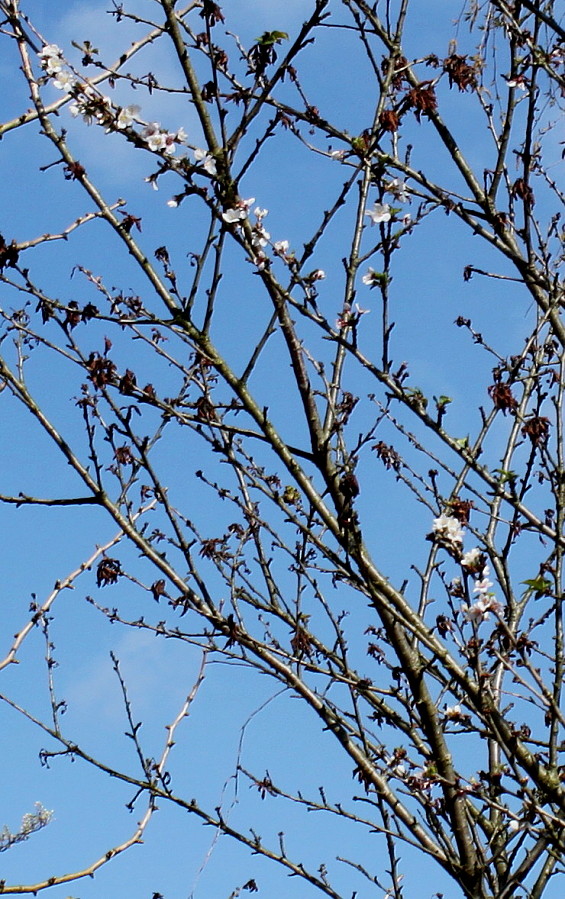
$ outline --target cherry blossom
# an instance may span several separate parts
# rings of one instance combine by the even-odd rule
[[[382,276],[372,268],[369,268],[366,274],[362,276],[362,283],[370,287],[376,286],[380,281]]]
[[[95,119],[102,123],[107,124],[109,118],[113,117],[112,103],[109,97],[100,95],[91,86],[79,87],[80,92],[76,100],[69,106],[69,110],[74,117],[81,116],[86,124],[91,125]]]
[[[270,238],[270,234],[264,229],[260,223],[256,223],[258,224],[254,228],[254,232],[252,241],[254,248],[258,249],[266,246]]]
[[[483,573],[483,578],[479,580],[477,579],[474,586],[473,591],[482,595],[487,595],[490,589],[493,585],[493,582],[489,581],[487,576],[489,572],[488,566],[485,566]]]
[[[465,553],[461,559],[461,563],[463,567],[471,569],[475,567],[479,561],[482,554],[481,553],[480,548],[476,547],[471,550]]]
[[[392,215],[389,204],[383,204],[376,202],[373,207],[373,208],[365,212],[365,215],[371,218],[371,222],[373,225],[390,221]]]
[[[235,224],[246,219],[248,217],[249,209],[255,201],[255,197],[244,200],[240,200],[235,207],[226,210],[222,213],[222,217],[225,222],[229,224]]]
[[[507,77],[506,80],[508,87],[517,88],[525,93],[528,89],[527,81],[523,75],[517,75],[513,77]]]
[[[433,524],[433,531],[435,535],[455,544],[461,544],[463,539],[464,531],[458,519],[452,516],[442,513],[439,517],[434,519]]]
[[[492,594],[488,594],[481,597],[477,602],[470,606],[463,605],[462,609],[465,616],[469,621],[476,623],[481,623],[489,619],[491,611],[500,617],[504,610],[503,606],[498,602]]]
[[[361,308],[357,303],[355,303],[353,312],[349,303],[346,303],[341,314],[336,321],[336,328],[339,330],[350,327],[358,322],[362,315],[370,313],[370,310]]]
[[[397,178],[386,184],[386,190],[394,195],[394,196],[398,201],[404,203],[409,201],[409,194],[407,186],[405,182]]]
[[[193,152],[196,164],[201,164],[201,166],[206,172],[212,176],[217,176],[217,169],[215,160],[212,155],[205,150],[200,148],[195,148]]]
[[[59,90],[62,90],[68,93],[72,91],[75,85],[75,78],[68,70],[61,69],[56,73],[56,77],[52,81],[53,86]]]
[[[39,54],[42,64],[48,75],[54,75],[62,69],[64,62],[61,49],[56,44],[49,44],[42,49]]]
[[[135,117],[140,113],[140,107],[136,105],[131,105],[122,108],[119,112],[115,122],[115,127],[119,130],[130,127],[135,123]]]

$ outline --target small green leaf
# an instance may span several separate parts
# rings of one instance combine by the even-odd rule
[[[503,484],[508,481],[513,483],[517,478],[517,474],[511,470],[507,470],[500,468],[494,470],[499,476],[500,483]]]
[[[551,594],[550,593],[552,584],[547,579],[540,575],[536,578],[532,579],[527,579],[521,582],[527,587],[526,594],[534,592],[537,598]]]
[[[273,31],[269,32],[265,32],[259,37],[255,39],[260,46],[272,46],[275,44],[280,44],[284,40],[288,40],[289,36],[288,33],[280,31]]]

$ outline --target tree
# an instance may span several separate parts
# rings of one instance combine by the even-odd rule
[[[30,610],[6,588],[6,625],[17,633],[2,655],[3,731],[32,724],[49,774],[76,759],[83,778],[109,778],[139,823],[100,853],[85,839],[77,864],[1,883],[1,893],[53,893],[96,872],[110,880],[117,855],[133,861],[156,809],[185,812],[180,825],[191,841],[201,821],[247,849],[248,878],[222,882],[233,894],[259,891],[261,857],[293,876],[298,896],[432,896],[404,875],[416,851],[451,879],[452,895],[501,898],[550,896],[564,871],[563,567],[565,488],[563,425],[563,320],[560,116],[564,93],[565,32],[552,2],[467,2],[454,23],[442,5],[409,1],[313,0],[273,11],[242,3],[235,12],[211,1],[115,4],[95,33],[69,33],[73,22],[19,0],[0,0],[2,53],[14,82],[0,134],[13,174],[5,178],[0,247],[2,311],[2,418],[7,427],[0,487],[12,579],[35,584]],[[115,645],[111,657],[127,731],[120,720],[88,729],[73,713],[72,680],[85,656],[125,633],[161,646],[164,658],[189,660],[193,683],[167,725],[164,744],[144,735],[136,705],[145,688],[127,675]],[[206,786],[217,741],[236,738],[240,744],[223,799]],[[188,782],[182,763],[201,701],[211,734],[198,758],[199,782]],[[236,684],[242,703],[223,723],[206,689],[207,679]],[[347,846],[339,862],[303,845],[312,821]],[[256,719],[280,735],[248,764],[244,737]],[[162,729],[169,707],[164,684],[148,715]],[[9,852],[28,872],[25,848]],[[31,833],[51,816],[40,806]],[[303,790],[302,766],[313,767]]]

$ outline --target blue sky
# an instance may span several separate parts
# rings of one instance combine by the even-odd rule
[[[363,826],[351,828],[293,807],[280,798],[263,801],[244,779],[234,780],[237,762],[261,776],[267,771],[280,787],[315,797],[320,783],[351,784],[351,765],[292,696],[265,677],[215,661],[208,664],[205,681],[180,732],[170,766],[178,792],[222,811],[243,828],[248,821],[273,846],[283,830],[290,848],[315,870],[326,862],[341,894],[366,899],[373,893],[354,869],[334,857],[355,858],[390,886],[381,842]],[[463,284],[463,266],[472,263],[484,268],[501,263],[451,217],[437,211],[411,237],[406,261],[392,270],[393,354],[397,364],[409,359],[412,383],[431,395],[452,396],[448,417],[453,434],[474,435],[479,425],[476,403],[485,401],[491,366],[487,361],[474,376],[479,349],[453,322],[458,315],[471,317],[502,354],[516,350],[532,319],[532,310],[514,285],[479,278]],[[110,651],[118,655],[148,755],[159,755],[170,724],[198,675],[199,650],[175,640],[159,640],[144,631],[113,628],[84,598],[95,591],[93,572],[88,572],[56,601],[50,636],[55,645],[57,694],[66,700],[65,731],[110,765],[129,767],[135,760]],[[113,781],[81,762],[53,759],[47,770],[38,763],[38,752],[55,743],[6,706],[0,707],[1,794],[0,821],[13,829],[38,800],[55,814],[48,828],[0,857],[0,880],[24,884],[83,867],[129,837],[145,806],[127,811],[133,788]],[[198,823],[181,809],[162,807],[153,817],[141,847],[134,847],[90,878],[46,891],[51,899],[148,898],[158,891],[167,899],[222,899],[254,877],[263,896],[309,899],[316,891]],[[116,533],[115,525],[93,509],[58,510],[0,507],[0,526],[4,549],[0,562],[0,659],[26,618],[32,593],[42,601],[55,584]],[[186,254],[198,246],[206,225],[192,201],[172,210],[166,203],[179,187],[173,175],[164,176],[156,193],[144,180],[154,170],[147,156],[60,110],[76,154],[111,202],[127,197],[127,210],[144,217],[140,244],[149,252],[166,241],[184,278],[191,274]],[[0,234],[22,241],[63,227],[88,208],[78,184],[64,182],[59,167],[38,171],[55,159],[55,152],[33,124],[7,134],[0,145],[3,173]],[[266,224],[274,240],[287,239],[298,251],[348,173],[337,161],[306,154],[288,134],[243,181],[242,192],[270,210]],[[414,576],[410,565],[425,565],[431,516],[426,508],[407,504],[402,490],[369,455],[359,465],[368,489],[358,505],[379,565],[398,583]],[[136,293],[147,289],[127,255],[115,253],[100,222],[88,225],[52,253],[49,245],[28,255],[44,289],[63,301],[98,302],[96,289],[73,266],[104,274],[106,286]],[[26,412],[5,394],[0,425],[1,493],[72,494],[81,488],[45,437],[30,429]],[[356,134],[366,126],[374,101],[361,67],[342,65],[346,50],[342,33],[328,29],[314,52],[304,53],[304,86],[322,113]],[[111,59],[139,33],[132,25],[110,26],[105,3],[30,2],[24,5],[46,41],[58,43],[73,59],[71,41],[88,39]],[[232,279],[222,290],[217,343],[238,366],[271,311],[262,308],[258,283],[233,253]],[[210,492],[193,474],[203,464],[197,450],[166,432],[155,456],[171,477],[170,490],[207,535],[219,533],[229,522],[230,511],[212,502]],[[29,364],[29,382],[64,433],[75,434],[81,419],[75,402],[83,376],[59,357],[45,369],[38,353]],[[25,642],[17,665],[0,672],[0,690],[41,718],[49,711],[43,635],[36,629]],[[247,45],[265,29],[295,32],[312,5],[304,0],[258,2],[239,0],[228,25]],[[342,209],[311,262],[328,274],[319,287],[319,306],[330,319],[338,315],[343,282],[344,237],[350,234],[353,211]],[[273,410],[287,439],[301,439],[282,353],[274,340],[273,355],[259,366],[252,385],[259,400]],[[407,28],[409,53],[447,55],[453,4],[436,1],[417,5]],[[152,97],[118,87],[116,103],[139,102],[143,115],[173,130],[182,125],[198,144],[195,113],[179,96]],[[441,100],[472,160],[482,167],[486,137],[468,97],[445,90]],[[401,851],[409,896],[458,898],[459,893],[444,874],[432,868],[423,888],[419,879],[420,859],[408,846]],[[11,86],[0,98],[0,123],[29,106],[13,48],[0,59],[0,77]],[[119,603],[125,615],[156,617],[151,596],[124,582],[94,594],[101,605]],[[149,354],[113,334],[115,358],[152,378],[175,380],[164,362],[157,367]],[[446,163],[425,122],[410,129],[418,164],[440,179]],[[180,79],[172,55],[158,47],[146,54],[138,72],[151,68],[168,82]],[[360,338],[368,354],[375,348],[377,294],[359,286],[358,301],[371,309]],[[352,652],[363,653],[366,610],[358,604],[348,610],[351,632],[359,641]],[[127,6],[149,16],[157,14],[155,2],[139,0]],[[92,325],[93,345],[102,346],[104,325]],[[351,597],[339,587],[335,604],[345,608]],[[150,566],[139,563],[139,578],[151,584]],[[121,546],[115,553],[133,562],[136,553]],[[503,444],[503,434],[490,449],[494,460]],[[2,305],[16,304],[15,296],[3,295]],[[359,373],[359,391],[372,389]],[[57,91],[48,88],[47,99],[58,99]],[[326,348],[312,335],[313,346]]]

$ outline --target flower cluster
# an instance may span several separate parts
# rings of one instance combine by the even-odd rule
[[[290,252],[288,240],[282,240],[271,244],[271,235],[264,226],[264,220],[268,214],[268,210],[257,205],[253,210],[255,221],[251,226],[252,261],[259,271],[263,270],[269,261],[266,249],[270,243],[273,247],[275,254],[288,264],[294,260],[294,253]],[[245,221],[249,219],[250,209],[255,202],[255,197],[245,199],[240,199],[222,213],[222,219],[226,224],[238,227]],[[325,273],[319,270],[310,274],[306,280],[315,281],[325,277]]]
[[[159,123],[154,122],[146,125],[141,132],[141,136],[144,140],[151,151],[156,152],[162,152],[168,155],[173,155],[176,151],[176,143],[186,140],[186,135],[182,128],[173,133],[163,129]]]
[[[467,619],[473,622],[480,623],[487,620],[490,616],[490,611],[500,616],[503,611],[502,605],[496,601],[494,594],[490,588],[494,585],[489,579],[490,572],[489,567],[485,562],[474,582],[473,592],[476,596],[476,600],[471,606],[463,605],[463,611]],[[467,556],[480,551],[473,550]]]
[[[270,233],[264,228],[263,221],[269,210],[259,207],[255,207],[253,211],[256,218],[256,222],[252,227],[252,245],[254,253],[254,263],[260,271],[264,268],[268,260],[265,252],[265,248],[270,240]]]
[[[187,136],[182,128],[175,132],[169,132],[156,122],[146,123],[139,119],[140,107],[136,105],[130,105],[123,107],[115,107],[110,98],[99,93],[93,86],[83,84],[66,65],[62,50],[56,44],[47,44],[39,53],[41,64],[47,75],[51,77],[53,87],[72,95],[74,99],[69,108],[74,117],[81,116],[88,126],[95,122],[106,127],[107,131],[131,129],[138,123],[144,125],[139,135],[151,151],[172,155],[176,152],[176,144],[185,142]],[[203,151],[194,150],[196,162],[202,161],[202,167],[211,174],[216,174],[214,160]]]
[[[475,600],[471,605],[463,604],[462,609],[467,620],[478,623],[488,620],[491,612],[499,616],[503,613],[503,607],[496,599],[492,590],[493,582],[489,580],[490,571],[485,554],[477,546],[462,555],[462,547],[465,530],[460,520],[454,516],[443,513],[433,521],[433,531],[430,537],[442,546],[459,561],[464,571],[474,578],[473,594],[475,594]],[[453,583],[453,594],[461,597],[465,595],[460,579],[456,579]]]
[[[446,548],[456,552],[461,550],[463,541],[464,529],[458,519],[443,513],[433,520],[433,537],[442,544]]]
[[[56,44],[49,44],[42,48],[42,49],[39,53],[42,65],[48,75],[51,76],[57,75],[64,67],[64,61],[61,49]]]

